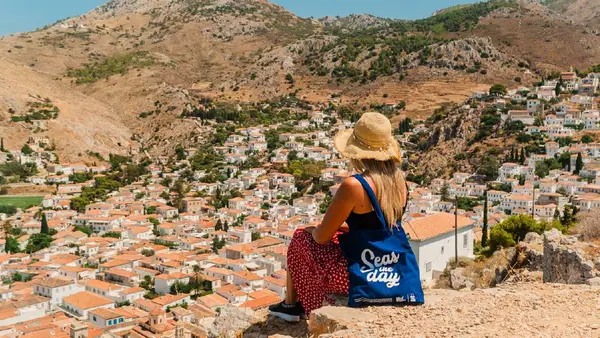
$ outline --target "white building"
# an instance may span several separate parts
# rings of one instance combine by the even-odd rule
[[[83,291],[83,288],[70,279],[54,278],[48,278],[38,279],[33,282],[33,288],[34,294],[50,298],[51,305],[53,308],[61,304],[64,298],[70,295]]]
[[[446,268],[447,264],[455,255],[455,234],[454,230],[455,222],[455,215],[448,213],[440,213],[412,220],[403,224],[403,226],[409,238],[410,245],[416,257],[419,267],[422,281],[429,281]],[[474,257],[473,250],[473,243],[474,237],[473,230],[476,222],[463,216],[458,216],[458,256],[463,257]]]
[[[89,312],[95,309],[103,308],[110,309],[115,307],[113,300],[103,297],[91,292],[83,291],[64,298],[63,300],[62,307],[71,314],[81,319],[87,319]]]
[[[154,280],[155,284],[155,292],[158,294],[166,294],[170,293],[171,286],[178,282],[185,284],[189,284],[189,276],[185,274],[177,272],[170,274],[163,274],[156,276]]]

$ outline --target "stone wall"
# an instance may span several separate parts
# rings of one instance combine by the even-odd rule
[[[600,246],[591,242],[580,242],[577,236],[562,235],[558,230],[554,229],[547,232],[542,236],[533,233],[528,234],[524,242],[519,244],[520,250],[528,256],[530,270],[541,270],[543,273],[543,281],[547,283],[578,284],[587,284],[600,285]],[[538,252],[541,245],[543,248],[543,253]]]

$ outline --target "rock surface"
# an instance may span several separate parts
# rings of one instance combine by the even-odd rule
[[[576,236],[568,236],[562,235],[558,230],[554,229],[544,234],[543,255],[542,269],[544,282],[572,284],[583,284],[588,280],[600,276],[600,272],[596,267],[594,260],[597,260],[600,255],[600,248],[597,244],[590,242],[579,242]]]
[[[451,285],[453,289],[457,290],[464,289],[472,289],[474,285],[473,281],[469,278],[465,276],[465,268],[460,267],[453,269],[450,273]]]
[[[426,290],[426,304],[418,307],[373,307],[361,309],[336,308],[330,307],[315,311],[311,316],[309,327],[309,337],[497,337],[600,337],[600,288],[584,285],[545,284],[535,283],[506,283],[492,289],[479,289],[469,292],[436,289]]]
[[[378,318],[375,314],[362,311],[358,309],[343,307],[326,306],[311,313],[309,323],[309,331],[311,334],[316,336],[337,331],[353,329],[360,329],[355,323],[365,323],[376,320]]]
[[[208,333],[208,337],[213,338],[235,338],[239,336],[239,333],[245,330],[254,324],[260,321],[260,318],[256,315],[254,311],[249,308],[239,308],[232,306],[227,306],[222,308],[209,329]]]

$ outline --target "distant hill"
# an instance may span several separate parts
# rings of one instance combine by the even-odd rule
[[[186,144],[201,137],[205,130],[192,121],[178,118],[184,110],[204,96],[224,101],[257,101],[293,93],[314,103],[328,103],[334,95],[340,103],[359,109],[370,104],[407,101],[406,116],[427,117],[443,103],[463,101],[471,92],[499,82],[514,86],[535,81],[546,71],[571,67],[585,68],[600,62],[600,38],[585,27],[572,22],[538,3],[528,1],[498,0],[452,8],[426,19],[412,21],[394,20],[364,15],[354,15],[343,18],[306,19],[298,17],[281,7],[264,0],[111,0],[107,4],[79,17],[68,19],[33,32],[0,38],[0,62],[22,72],[0,72],[7,82],[19,86],[20,94],[9,88],[0,92],[0,130],[15,147],[26,140],[27,132],[11,120],[10,107],[26,107],[29,94],[65,101],[83,120],[60,120],[62,128],[68,128],[80,141],[77,146],[57,149],[58,154],[69,159],[85,158],[84,148],[91,146],[104,156],[111,152],[161,154],[173,152],[174,144]],[[62,129],[52,123],[47,133],[54,140],[63,137]],[[87,124],[90,120],[103,130],[102,140]]]
[[[588,24],[596,26],[600,25],[600,0],[541,0],[542,4],[555,11],[564,14],[574,22],[582,24]]]

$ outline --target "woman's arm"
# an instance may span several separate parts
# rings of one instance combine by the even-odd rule
[[[333,236],[345,221],[354,208],[356,199],[356,197],[362,188],[361,185],[355,178],[351,177],[344,180],[335,195],[326,213],[322,222],[318,227],[309,230],[312,234],[315,241],[320,244],[326,244]]]

